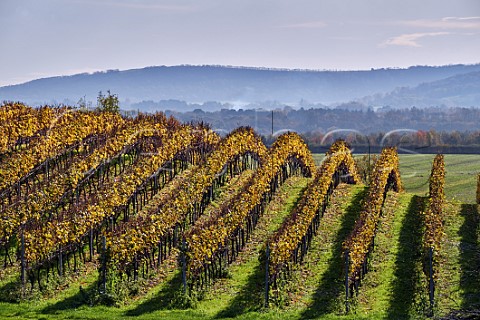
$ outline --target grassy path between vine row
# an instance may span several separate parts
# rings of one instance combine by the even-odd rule
[[[462,204],[455,201],[449,203],[445,206],[444,217],[444,228],[446,236],[444,236],[441,246],[440,268],[438,272],[435,295],[436,300],[435,315],[458,319],[476,319],[480,318],[480,221],[479,210],[480,206],[475,204]]]
[[[398,194],[390,192],[386,201],[383,214],[378,226],[378,230],[375,240],[375,248],[369,259],[369,270],[361,284],[358,295],[354,301],[353,312],[364,317],[374,316],[376,318],[399,319],[424,318],[428,304],[428,292],[426,292],[426,278],[423,273],[421,253],[422,249],[422,237],[423,231],[421,213],[425,202],[423,198],[407,193]]]
[[[344,264],[342,244],[350,233],[361,209],[361,204],[366,195],[367,189],[364,185],[350,185],[340,184],[334,192],[333,196],[322,219],[317,234],[312,241],[311,247],[305,258],[304,263],[298,269],[297,281],[300,285],[296,286],[296,292],[298,296],[293,299],[292,303],[300,304],[304,308],[300,318],[314,318],[329,315],[333,316],[344,314]]]
[[[199,305],[200,308],[214,313],[216,318],[233,317],[245,314],[253,311],[257,312],[262,310],[264,301],[265,268],[259,261],[259,254],[269,236],[279,228],[285,218],[290,214],[306,187],[309,179],[301,177],[291,177],[281,187],[267,207],[264,213],[261,217],[255,229],[249,242],[239,255],[236,260],[229,268],[229,277],[223,279],[219,279],[207,294],[205,298]],[[217,304],[219,298],[227,304],[221,305]]]
[[[410,319],[425,319],[429,311],[428,278],[423,271],[422,254],[423,219],[422,214],[426,204],[426,198],[408,193],[389,194],[375,240],[375,248],[369,260],[369,270],[361,284],[358,296],[354,298],[352,315],[356,318]],[[434,315],[437,318],[471,319],[480,317],[480,222],[478,205],[447,202],[444,208],[444,229],[445,233],[440,250],[440,261],[436,283]]]

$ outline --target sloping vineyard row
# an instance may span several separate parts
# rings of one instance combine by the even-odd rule
[[[308,184],[308,186],[300,201],[294,209],[290,216],[287,217],[280,228],[272,236],[267,242],[269,253],[269,281],[275,286],[277,278],[284,269],[288,269],[290,263],[295,263],[302,259],[308,248],[310,242],[316,231],[328,203],[330,195],[341,180],[346,182],[355,183],[360,182],[355,163],[348,146],[342,141],[337,141],[330,148],[320,167],[316,172],[314,180]]]
[[[279,137],[273,145],[266,159],[265,163],[241,189],[239,193],[228,201],[223,203],[210,215],[209,219],[205,219],[201,224],[197,224],[185,234],[186,246],[186,275],[190,280],[190,285],[202,285],[214,278],[217,271],[222,269],[222,264],[232,262],[240,249],[244,246],[266,204],[272,197],[276,189],[292,174],[302,174],[310,177],[315,167],[310,151],[300,137],[293,133],[288,133]]]
[[[183,230],[187,219],[192,225],[212,199],[212,185],[226,173],[227,167],[234,165],[244,170],[248,168],[247,163],[237,164],[237,159],[249,160],[250,164],[254,161],[261,165],[267,151],[260,138],[255,134],[251,128],[239,128],[223,139],[218,146],[209,156],[204,165],[194,167],[186,177],[183,183],[179,184],[168,193],[159,193],[153,200],[151,205],[127,223],[122,225],[113,235],[107,235],[108,246],[112,261],[119,266],[119,270],[124,270],[133,263],[137,264],[154,253],[159,246],[166,246],[172,239],[172,234],[178,232],[178,226]]]
[[[107,132],[106,136],[97,134],[89,137],[86,141],[67,149],[54,158],[50,159],[38,166],[21,179],[19,184],[28,186],[24,192],[16,192],[18,183],[1,195],[3,220],[11,222],[15,217],[24,216],[23,223],[33,216],[45,215],[49,210],[49,206],[55,203],[61,195],[65,196],[66,191],[77,194],[82,190],[78,190],[78,183],[83,184],[87,182],[89,174],[95,171],[100,163],[104,168],[113,155],[123,149],[135,136],[140,127],[149,127],[145,121],[126,121],[119,124],[114,124],[113,130]],[[26,180],[31,178],[32,181]]]
[[[7,188],[26,175],[38,164],[58,154],[67,147],[80,142],[90,135],[97,134],[101,134],[110,131],[117,122],[122,121],[118,115],[106,113],[97,113],[71,112],[67,110],[53,120],[49,129],[45,135],[40,137],[39,141],[30,147],[12,155],[8,160],[0,163],[0,190]]]
[[[97,189],[109,175],[110,170],[114,176],[120,173],[127,162],[132,163],[138,159],[139,153],[138,144],[147,137],[151,137],[155,132],[169,126],[164,116],[159,114],[149,117],[140,116],[131,121],[127,120],[119,124],[115,124],[112,130],[104,138],[98,139],[103,135],[95,135],[89,138],[86,145],[76,145],[74,149],[61,153],[61,158],[67,158],[67,161],[58,161],[58,156],[52,159],[51,164],[47,161],[45,165],[49,169],[43,175],[42,166],[38,166],[21,180],[31,177],[36,183],[35,188],[30,187],[23,192],[15,192],[16,185],[12,187],[13,191],[1,196],[2,204],[1,215],[5,224],[5,228],[1,230],[3,239],[11,236],[22,223],[26,224],[26,228],[32,228],[40,219],[45,220],[51,219],[52,215],[68,205],[77,205],[81,194],[92,193],[92,188]],[[67,153],[70,157],[65,157],[63,153]],[[98,183],[93,183],[94,178]],[[26,186],[30,185],[27,180]]]
[[[79,242],[88,234],[90,230],[98,227],[115,213],[115,208],[124,204],[135,190],[139,186],[151,175],[166,162],[173,158],[178,153],[187,148],[194,139],[193,128],[186,126],[181,126],[164,135],[157,150],[153,149],[143,149],[151,154],[140,157],[138,161],[124,170],[121,175],[107,181],[95,192],[87,196],[85,200],[75,206],[70,207],[55,219],[48,221],[25,233],[25,254],[27,261],[32,262],[51,259],[51,255],[60,250],[62,246],[74,245]],[[164,130],[160,128],[159,136],[161,137]]]
[[[397,192],[402,189],[399,170],[399,160],[397,152],[395,148],[385,148],[376,162],[374,168],[366,199],[363,206],[359,217],[354,226],[354,228],[344,244],[348,266],[348,280],[347,293],[349,290],[353,294],[354,289],[358,290],[359,282],[366,272],[366,258],[373,248],[377,225],[380,219],[382,213],[382,209],[388,190],[392,189]]]
[[[82,239],[75,238],[83,224],[78,224],[79,219],[72,216],[83,206],[88,208],[93,202],[98,200],[97,194],[103,192],[105,202],[108,197],[108,188],[127,187],[122,181],[128,173],[134,189],[140,183],[140,197],[135,191],[131,196],[134,207],[139,208],[145,201],[148,186],[141,183],[145,181],[144,176],[153,170],[170,169],[158,164],[167,163],[175,170],[178,161],[200,161],[198,153],[210,151],[208,146],[217,143],[219,137],[204,126],[182,126],[173,118],[168,119],[162,114],[147,116],[140,115],[132,120],[109,114],[73,111],[69,109],[61,109],[64,113],[59,115],[54,122],[49,124],[49,131],[39,142],[21,151],[33,154],[36,149],[44,150],[53,153],[52,148],[61,150],[62,143],[54,141],[52,137],[70,136],[62,141],[68,148],[37,166],[18,181],[28,181],[22,185],[18,183],[12,189],[19,192],[4,192],[2,199],[2,223],[0,227],[4,239],[14,236],[14,242],[2,241],[5,252],[5,261],[11,260],[9,253],[9,244],[17,245],[22,268],[32,271],[36,267],[39,275],[42,265],[49,264],[56,259],[61,263],[63,255],[75,250],[82,251]],[[163,182],[156,181],[155,193],[167,180],[166,176],[172,176],[172,172],[163,175]],[[20,158],[17,152],[8,157],[7,165]],[[84,127],[90,120],[93,128],[75,131],[76,127]],[[122,121],[113,124],[104,120],[117,118]],[[22,126],[23,122],[11,122],[12,126]],[[130,191],[125,191],[123,197],[130,196]],[[81,140],[87,130],[89,135]],[[94,230],[97,239],[99,230]],[[75,141],[68,147],[69,140]],[[33,186],[27,178],[33,180]],[[96,125],[96,120],[103,125]],[[39,169],[46,167],[45,172]],[[108,126],[110,130],[101,127]],[[175,160],[180,156],[182,160]]]
[[[30,144],[31,141],[38,138],[46,133],[53,120],[59,113],[64,112],[65,108],[55,108],[45,107],[34,109],[18,103],[10,103],[0,106],[0,161],[6,157],[6,153],[12,153],[17,150],[22,146]]]
[[[444,156],[438,153],[433,160],[431,172],[429,179],[429,193],[428,204],[423,216],[424,218],[425,231],[423,239],[423,254],[424,270],[429,280],[428,290],[429,292],[431,312],[433,312],[434,301],[435,283],[438,277],[438,269],[440,265],[439,257],[441,249],[441,242],[444,235],[443,220],[444,218],[443,211],[445,200],[444,186],[445,184],[445,171]]]
[[[426,229],[424,239],[424,245],[425,249],[429,248],[438,249],[440,248],[441,239],[443,235],[443,208],[445,200],[444,188],[445,180],[445,168],[443,155],[438,154],[434,159],[432,166],[431,174],[429,180],[429,195],[428,206],[424,215]]]

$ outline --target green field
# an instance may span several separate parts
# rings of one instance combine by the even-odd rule
[[[218,319],[226,318],[245,319],[372,319],[395,319],[426,318],[424,310],[427,303],[426,285],[419,254],[421,243],[421,233],[418,227],[421,223],[421,204],[428,192],[428,180],[434,155],[400,155],[400,169],[405,192],[400,194],[389,193],[386,210],[376,238],[376,249],[373,253],[369,272],[362,283],[359,293],[352,302],[352,311],[345,315],[342,271],[343,267],[341,251],[342,243],[352,228],[365,194],[365,187],[340,185],[321,223],[320,229],[303,264],[294,271],[292,279],[267,310],[263,305],[263,276],[258,258],[263,240],[280,225],[282,218],[286,216],[299,198],[307,182],[305,178],[290,178],[281,188],[266,210],[252,236],[252,240],[229,268],[227,276],[219,280],[199,299],[194,308],[182,309],[178,297],[180,290],[180,274],[174,262],[167,263],[158,276],[150,280],[150,289],[116,307],[90,306],[85,290],[92,286],[97,278],[95,265],[88,265],[71,280],[62,282],[34,300],[18,303],[0,302],[0,318],[41,319]],[[480,168],[480,155],[446,155],[446,195],[449,202],[445,211],[445,233],[442,255],[442,268],[439,272],[435,317],[452,315],[458,310],[475,318],[480,310],[480,224],[478,208],[475,204],[476,178]],[[0,298],[5,300],[14,274],[8,269],[0,272]],[[316,154],[315,159],[320,162],[322,156]]]
[[[480,155],[459,155],[445,154],[446,182],[445,190],[447,199],[452,200],[457,200],[463,203],[473,204],[475,200],[477,176],[480,171]],[[430,174],[432,162],[435,154],[400,154],[400,170],[403,185],[406,191],[421,196],[427,195],[428,191],[428,178]],[[324,156],[320,154],[315,154],[314,158],[319,165]],[[356,155],[355,157],[359,158],[363,155]]]
[[[455,155],[445,154],[446,182],[445,190],[447,199],[452,200],[457,200],[463,203],[473,204],[475,200],[477,176],[480,171],[480,155]],[[400,169],[404,186],[406,191],[419,195],[426,195],[428,192],[428,179],[431,169],[431,164],[435,155],[400,155]]]

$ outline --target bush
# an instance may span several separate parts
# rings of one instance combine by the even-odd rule
[[[100,91],[98,96],[97,99],[97,110],[101,112],[104,112],[119,113],[120,108],[119,107],[119,102],[118,95],[114,94],[111,94],[110,90],[107,90],[107,95],[103,95],[102,91]]]

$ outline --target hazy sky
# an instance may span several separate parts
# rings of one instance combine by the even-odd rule
[[[126,69],[157,65],[203,64],[311,69],[365,69],[385,67],[405,67],[413,65],[436,65],[480,62],[480,0],[310,0],[237,0],[0,0],[0,86],[43,77],[111,69]]]

